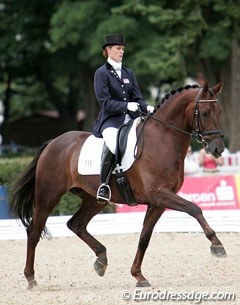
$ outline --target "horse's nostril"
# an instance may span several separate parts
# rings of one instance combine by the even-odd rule
[[[220,154],[225,150],[222,148],[217,148],[216,151],[219,155]]]

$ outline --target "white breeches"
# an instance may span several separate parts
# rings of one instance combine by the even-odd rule
[[[104,129],[102,133],[102,135],[107,146],[113,154],[115,154],[116,148],[116,144],[118,129],[113,127],[109,127],[105,129]]]
[[[102,133],[102,135],[107,146],[114,155],[116,151],[116,144],[118,129],[113,127],[109,127],[105,129],[104,129]],[[131,118],[127,113],[125,116],[124,124],[128,122]]]

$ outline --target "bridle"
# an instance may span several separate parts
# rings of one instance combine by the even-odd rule
[[[199,108],[199,104],[202,103],[214,103],[218,102],[218,99],[211,99],[203,100],[198,98],[202,95],[201,94],[203,89],[201,88],[199,91],[195,101],[195,107],[193,116],[192,125],[193,126],[195,120],[195,128],[192,128],[192,130],[191,137],[195,139],[196,139],[196,141],[204,145],[205,147],[209,145],[210,141],[211,142],[218,137],[224,137],[223,132],[219,129],[205,131],[202,124]],[[215,135],[215,137],[211,137],[211,139],[207,141],[203,138],[206,136],[210,136]],[[209,89],[211,94],[214,95],[214,94],[211,89]]]
[[[192,132],[189,132],[183,129],[171,124],[164,121],[151,115],[147,117],[159,122],[170,128],[174,129],[188,135],[192,138],[206,147],[207,146],[215,139],[218,137],[223,137],[223,132],[219,129],[205,131],[203,127],[203,126],[200,114],[199,105],[201,103],[213,103],[218,102],[218,99],[210,99],[206,100],[200,99],[201,94],[203,89],[201,87],[200,89],[197,96],[195,100],[195,107],[193,115],[192,124]],[[209,135],[211,135],[209,136],[215,135],[215,137],[211,137],[211,139],[207,141],[204,137]],[[213,96],[214,94],[211,90],[213,89],[209,89],[211,93]],[[194,123],[195,121],[195,125],[194,127]]]

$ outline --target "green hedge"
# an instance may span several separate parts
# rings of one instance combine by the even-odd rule
[[[24,157],[0,158],[0,185],[6,186],[10,194],[13,186],[16,181],[27,167],[30,163],[33,158],[32,156],[28,156]],[[51,215],[72,215],[77,211],[81,204],[81,199],[77,196],[71,193],[66,193],[61,199],[60,203],[56,206]],[[115,205],[107,205],[102,212],[106,213],[110,213],[115,212]]]
[[[25,157],[5,158],[0,158],[0,184],[5,186],[9,189],[19,177],[23,171],[24,171],[31,161],[33,157],[27,156],[29,157]]]

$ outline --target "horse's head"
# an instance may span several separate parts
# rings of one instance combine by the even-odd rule
[[[221,80],[218,84],[211,88],[206,81],[204,85],[199,91],[197,96],[195,100],[195,107],[193,121],[192,120],[193,136],[204,146],[206,153],[210,153],[216,158],[220,157],[224,149],[223,136],[222,132],[219,128],[220,118],[221,112],[221,108],[218,102],[217,95],[220,94],[223,87],[223,83]]]

